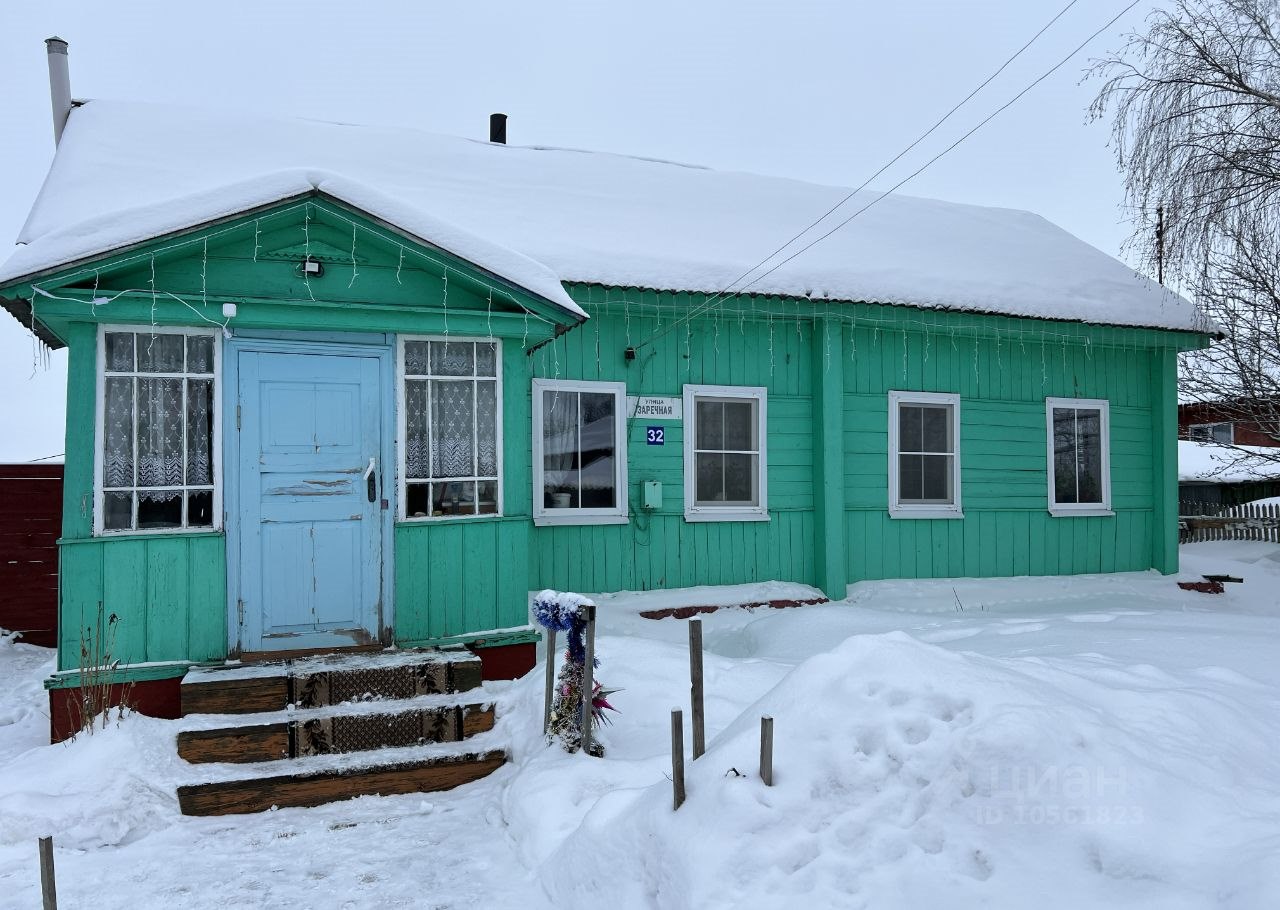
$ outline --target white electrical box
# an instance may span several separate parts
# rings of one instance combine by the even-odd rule
[[[647,481],[643,483],[643,490],[642,505],[645,510],[652,511],[660,509],[662,504],[662,486],[661,482],[655,481]]]

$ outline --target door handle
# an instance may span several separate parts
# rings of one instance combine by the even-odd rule
[[[377,479],[375,474],[376,464],[376,457],[370,457],[368,466],[364,473],[364,478],[367,484],[367,490],[368,500],[371,504],[377,500]]]

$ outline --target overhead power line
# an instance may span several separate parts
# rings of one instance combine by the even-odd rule
[[[743,292],[847,225],[859,216],[926,170],[973,135],[1072,59],[1090,43],[1136,6],[1142,0],[1133,0],[1060,60],[953,142],[914,171],[840,222],[735,290],[734,286],[779,254],[861,191],[873,180],[935,130],[1015,59],[1074,4],[1073,0],[986,80],[921,136],[819,218],[737,279],[725,290],[718,292],[698,307],[672,322],[636,347],[641,347],[657,340],[679,326],[711,310],[726,296]]]

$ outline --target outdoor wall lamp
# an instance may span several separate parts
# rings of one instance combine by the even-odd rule
[[[311,258],[305,258],[299,264],[298,270],[299,276],[308,279],[321,277],[324,273],[324,268],[323,263],[319,260]]]

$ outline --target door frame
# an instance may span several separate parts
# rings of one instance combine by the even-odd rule
[[[394,336],[381,334],[286,332],[252,332],[240,330],[225,342],[222,361],[223,403],[223,473],[222,518],[226,536],[227,606],[226,621],[228,659],[238,658],[242,652],[240,613],[240,500],[239,453],[240,435],[236,424],[239,401],[239,354],[245,352],[375,357],[378,361],[382,410],[379,456],[383,468],[381,473],[382,499],[388,500],[388,508],[383,511],[380,529],[382,534],[381,599],[378,609],[377,637],[385,646],[393,641],[395,612],[394,587],[394,525],[398,507],[398,480],[396,463],[395,348]],[[291,653],[282,649],[281,657]]]

